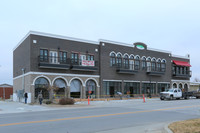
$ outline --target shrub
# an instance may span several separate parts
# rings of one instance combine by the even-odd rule
[[[59,104],[62,105],[73,105],[75,102],[75,100],[70,98],[62,98],[59,100]]]
[[[44,103],[49,104],[53,103],[51,102],[53,101],[47,101]]]

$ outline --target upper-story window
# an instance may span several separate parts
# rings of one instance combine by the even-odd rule
[[[124,67],[128,69],[129,67],[129,62],[128,55],[125,55],[124,58]]]
[[[115,55],[113,52],[110,56],[110,66],[115,66],[116,65],[116,61],[115,58],[116,60]]]
[[[157,61],[157,71],[161,71],[161,60],[159,58]]]
[[[149,56],[146,61],[147,65],[147,71],[151,71],[151,58]]]
[[[66,63],[67,61],[67,52],[60,51],[59,54],[59,62],[62,63]]]
[[[139,56],[136,56],[135,59],[135,70],[139,70],[140,66],[140,60]]]
[[[87,60],[90,61],[94,61],[94,55],[92,55],[88,54],[87,56]]]
[[[71,53],[71,63],[77,64],[78,62],[79,56],[78,58],[79,54],[77,53]]]
[[[132,54],[129,59],[129,68],[130,70],[134,70],[134,56]]]
[[[166,60],[162,60],[161,65],[161,71],[164,72],[166,71]]]
[[[48,50],[46,49],[40,49],[40,61],[48,62]]]
[[[146,58],[144,57],[142,57],[142,70],[146,69]]]
[[[122,67],[122,58],[121,54],[117,54],[117,58],[116,63],[118,67]]]
[[[152,71],[155,71],[156,69],[156,60],[157,59],[153,58],[151,63]]]

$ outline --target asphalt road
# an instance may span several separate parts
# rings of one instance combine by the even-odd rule
[[[50,111],[31,112],[11,114],[4,114],[0,115],[0,133],[92,133],[97,132],[102,133],[133,132],[131,133],[146,132],[155,132],[159,131],[162,132],[163,128],[166,124],[174,121],[185,120],[189,119],[200,118],[200,100],[197,99],[183,100],[161,101],[157,99],[158,100],[152,100],[145,103],[141,101],[136,101],[117,103],[107,104],[103,104],[81,108],[71,109],[65,109]]]

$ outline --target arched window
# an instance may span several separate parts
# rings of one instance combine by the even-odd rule
[[[166,71],[166,60],[162,60],[161,67],[161,71],[164,72]]]
[[[150,70],[155,71],[156,71],[156,60],[157,59],[153,58],[151,63],[151,67],[152,69]]]
[[[177,84],[175,82],[173,85],[173,88],[177,88]]]
[[[142,70],[146,69],[146,58],[144,57],[142,57]]]
[[[136,56],[135,61],[135,70],[139,70],[140,66],[140,60],[139,56]]]
[[[60,79],[56,79],[53,85],[54,86],[53,90],[54,88],[54,94],[55,98],[58,98],[66,96],[65,95],[66,87],[66,83],[63,79],[59,78]]]
[[[121,54],[118,54],[117,57],[117,62],[116,60],[117,67],[122,67],[122,58]]]
[[[184,84],[184,89],[187,93],[188,89],[188,85],[186,84]]]
[[[130,70],[134,70],[134,56],[132,54],[129,59],[129,68]]]
[[[129,67],[129,62],[128,55],[125,55],[124,58],[124,66],[127,70]]]
[[[110,66],[115,66],[116,63],[115,58],[116,60],[115,55],[113,52],[110,57]]]
[[[160,73],[161,69],[161,61],[162,60],[158,59],[157,64],[157,71],[159,71]]]
[[[179,85],[180,90],[181,89],[183,88],[181,82]]]
[[[91,98],[95,98],[96,94],[96,83],[92,80],[88,80],[86,84],[86,97],[91,96],[93,97]]]
[[[82,85],[80,80],[76,79],[72,80],[72,82],[70,84],[70,93],[71,97],[78,98],[80,98],[81,93],[81,89]]]
[[[38,98],[38,94],[41,93],[42,93],[44,99],[49,99],[49,92],[48,91],[49,87],[49,83],[47,79],[42,77],[37,79],[36,78],[35,85],[35,98]]]
[[[151,58],[149,56],[146,61],[147,69],[147,71],[151,71]]]

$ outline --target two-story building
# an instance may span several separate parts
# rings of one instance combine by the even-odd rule
[[[188,89],[189,85],[189,80],[191,76],[189,55],[184,57],[174,56],[171,52],[149,48],[146,44],[138,42],[133,44],[127,44],[105,40],[99,40],[98,42],[50,34],[38,32],[30,31],[19,43],[14,49],[13,54],[13,81],[14,93],[13,97],[16,102],[23,94],[22,93],[27,92],[29,97],[28,102],[34,102],[41,91],[45,99],[48,99],[52,93],[55,99],[63,96],[84,99],[89,95],[94,98],[113,97],[120,91],[123,95],[135,96],[139,96],[143,94],[150,93],[156,95],[170,87],[177,87],[185,89]]]

